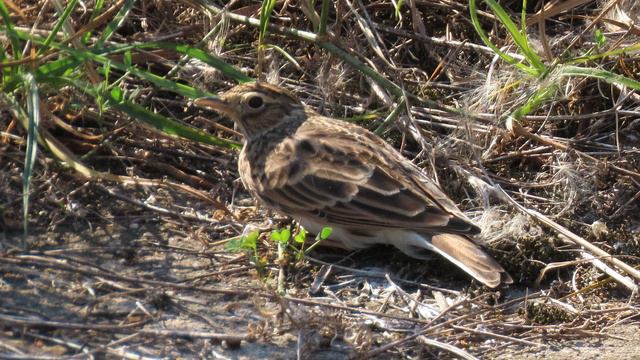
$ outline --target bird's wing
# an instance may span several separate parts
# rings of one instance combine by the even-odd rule
[[[452,201],[427,177],[380,138],[361,128],[350,128],[348,124],[336,123],[334,128],[326,126],[330,119],[325,118],[323,123],[302,126],[295,135],[282,142],[269,156],[264,166],[265,176],[260,185],[260,197],[268,203],[293,216],[309,216],[318,220],[356,229],[360,227],[400,228],[418,231],[440,231],[471,234],[480,230],[465,218]]]

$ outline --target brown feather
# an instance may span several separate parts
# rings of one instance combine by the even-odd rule
[[[509,284],[513,282],[512,278],[508,275],[502,266],[471,240],[463,236],[455,234],[438,234],[431,236],[431,243],[439,252],[482,283],[490,287],[495,287],[502,283]]]

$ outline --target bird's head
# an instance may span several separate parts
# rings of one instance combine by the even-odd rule
[[[255,139],[266,132],[284,124],[304,121],[306,116],[303,104],[290,92],[277,86],[264,83],[249,83],[236,86],[218,96],[195,99],[194,104],[215,110],[231,118],[237,125],[247,140]]]

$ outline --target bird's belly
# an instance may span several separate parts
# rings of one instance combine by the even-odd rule
[[[308,219],[301,219],[300,223],[309,233],[318,234],[325,227],[333,228],[327,245],[336,246],[347,249],[361,249],[373,246],[379,244],[386,244],[395,246],[404,252],[404,248],[410,243],[415,242],[418,235],[410,231],[398,229],[369,229],[365,230],[359,229],[349,229],[336,225],[316,222]]]

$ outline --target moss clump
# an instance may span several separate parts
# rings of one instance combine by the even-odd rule
[[[490,247],[491,253],[497,260],[510,274],[517,283],[524,284],[532,284],[538,277],[545,265],[553,262],[566,261],[571,259],[569,254],[557,250],[564,244],[556,237],[543,233],[536,236],[528,236],[513,238],[508,241],[502,241]],[[552,279],[548,275],[547,279]]]
[[[548,303],[530,302],[526,304],[525,309],[520,309],[520,315],[533,324],[546,325],[558,324],[572,321],[575,316],[558,306]]]

